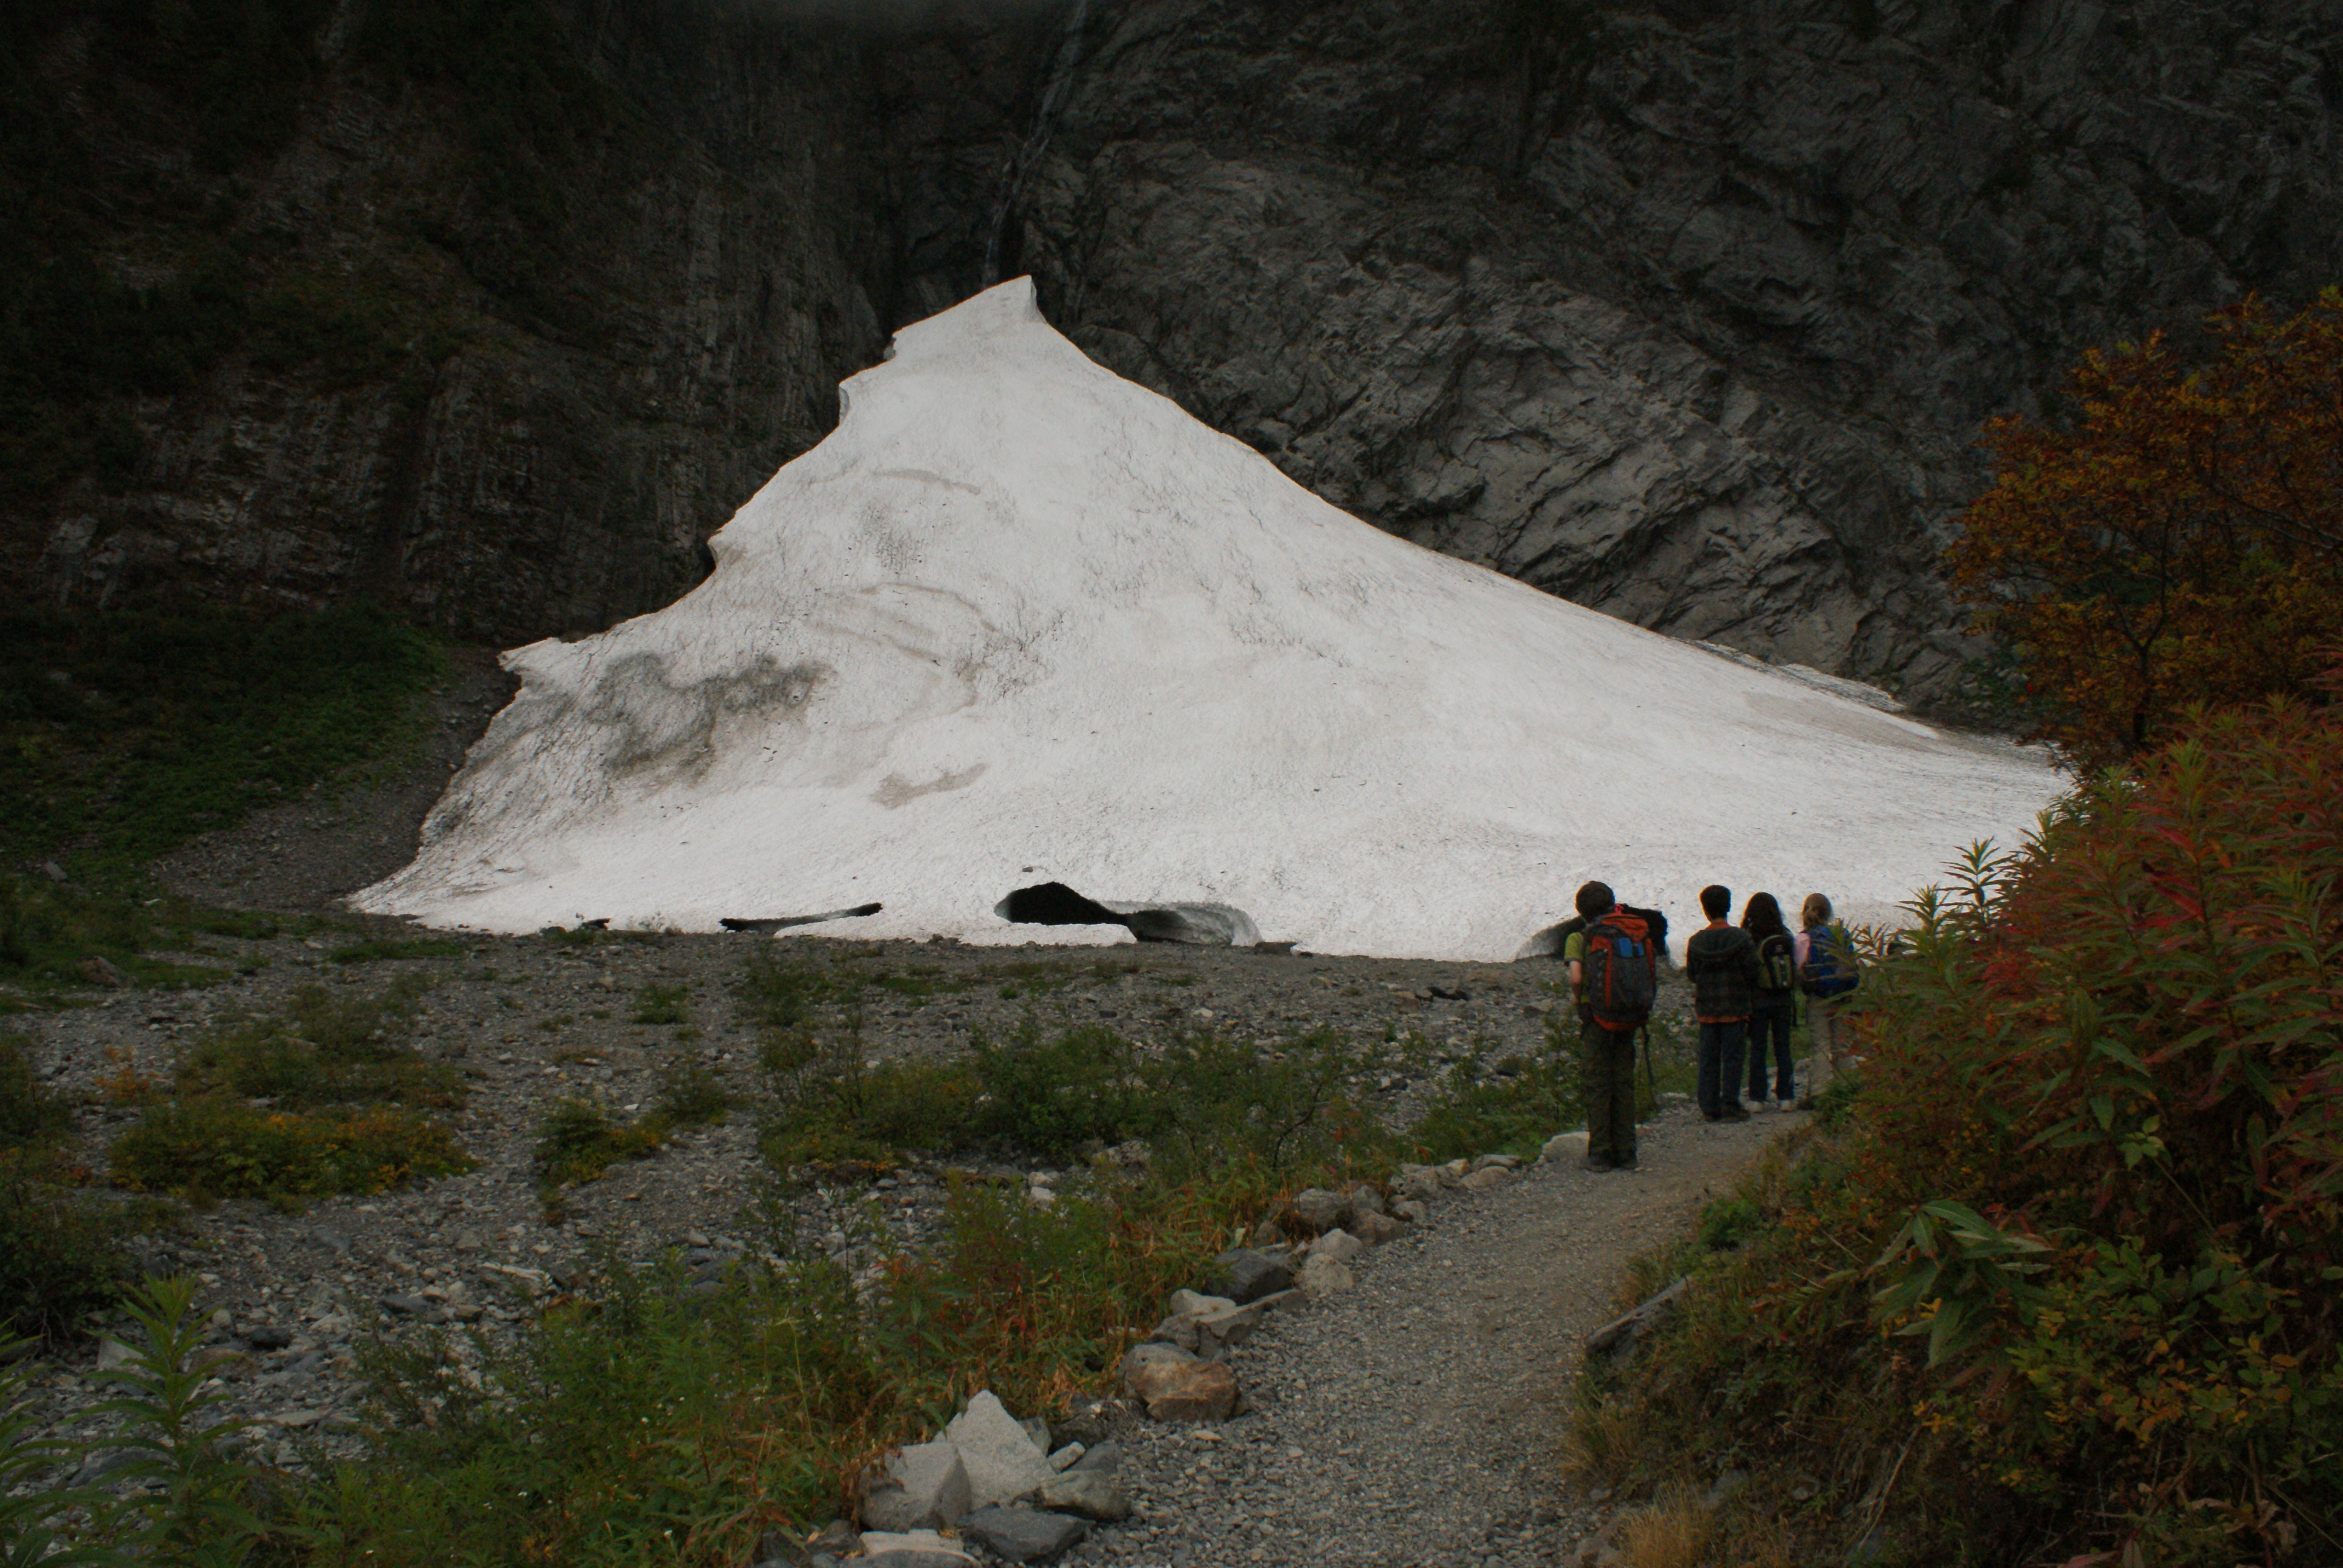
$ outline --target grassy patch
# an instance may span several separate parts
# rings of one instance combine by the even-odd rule
[[[127,1238],[168,1227],[177,1211],[160,1203],[109,1201],[76,1189],[83,1173],[51,1150],[26,1145],[0,1150],[0,1330],[55,1339],[85,1331],[87,1315],[111,1307],[136,1275],[136,1264],[122,1244]]]
[[[759,1058],[775,1110],[762,1133],[764,1153],[777,1166],[890,1165],[906,1152],[997,1151],[1060,1161],[1131,1138],[1150,1141],[1163,1169],[1202,1172],[1235,1158],[1275,1168],[1322,1158],[1371,1159],[1397,1151],[1402,1143],[1361,1101],[1359,1091],[1382,1060],[1330,1032],[1313,1033],[1272,1048],[1195,1033],[1149,1053],[1101,1026],[1046,1034],[1030,1017],[1015,1034],[997,1043],[979,1034],[966,1061],[878,1061],[866,1058],[859,1030],[770,1031]]]
[[[667,1141],[668,1125],[657,1116],[633,1121],[620,1119],[598,1102],[577,1099],[558,1100],[541,1122],[532,1155],[541,1187],[549,1193],[565,1186],[598,1179],[613,1164],[652,1155]]]
[[[1532,1159],[1556,1131],[1582,1124],[1584,1113],[1574,1028],[1566,1040],[1559,1025],[1549,1024],[1545,1049],[1525,1062],[1509,1062],[1503,1072],[1478,1050],[1453,1066],[1442,1091],[1434,1095],[1411,1136],[1426,1159],[1435,1161],[1501,1151]]]
[[[29,1040],[19,1035],[0,1034],[0,1151],[56,1141],[71,1129],[73,1119],[70,1105],[39,1079],[32,1064]]]
[[[461,1073],[449,1065],[425,1060],[403,1041],[412,1023],[413,1001],[422,988],[409,978],[374,996],[351,997],[312,985],[297,990],[285,1014],[227,1025],[189,1050],[176,1072],[177,1092],[190,1098],[219,1094],[268,1101],[281,1108],[387,1103],[451,1108],[463,1101]]]
[[[33,1071],[27,1040],[0,1034],[0,1340],[11,1333],[60,1337],[80,1330],[87,1314],[112,1306],[134,1274],[134,1264],[121,1244],[126,1238],[168,1224],[175,1211],[152,1203],[109,1202],[75,1190],[84,1176],[62,1150],[73,1129],[71,1107]]]
[[[554,1307],[511,1352],[482,1355],[477,1390],[427,1349],[378,1360],[373,1382],[386,1418],[375,1459],[340,1483],[338,1525],[371,1562],[522,1561],[531,1553],[579,1565],[746,1562],[762,1531],[809,1528],[850,1509],[852,1477],[870,1454],[934,1430],[977,1388],[991,1388],[1019,1413],[1062,1412],[1071,1392],[1108,1380],[1121,1352],[1159,1319],[1170,1290],[1209,1282],[1211,1258],[1286,1188],[1324,1173],[1305,1164],[1275,1169],[1240,1160],[1202,1181],[1143,1179],[1038,1209],[1015,1186],[957,1183],[950,1192],[943,1235],[932,1251],[890,1261],[880,1291],[860,1292],[846,1270],[772,1235],[779,1261],[736,1266],[717,1295],[693,1294],[676,1273],[615,1271],[594,1301]]]
[[[186,964],[146,956],[152,949],[182,950],[206,936],[274,935],[274,922],[202,909],[176,899],[142,899],[121,888],[95,892],[76,886],[59,886],[45,879],[0,873],[0,980],[52,1003],[60,992],[136,984],[158,990],[217,984],[229,971],[211,965]]]
[[[404,1108],[380,1106],[312,1113],[259,1109],[234,1100],[214,1097],[154,1104],[112,1145],[111,1162],[114,1181],[132,1191],[171,1192],[198,1202],[231,1197],[255,1197],[287,1202],[339,1192],[369,1193],[467,1170],[474,1163],[443,1124]]]
[[[716,1067],[694,1056],[679,1054],[661,1065],[654,1115],[672,1126],[682,1127],[709,1122],[723,1118],[734,1103],[734,1098],[721,1072]]]
[[[671,1025],[689,1022],[688,1010],[689,988],[684,986],[651,984],[639,990],[630,1021],[644,1025]]]
[[[295,798],[322,781],[378,759],[409,733],[417,699],[445,678],[446,660],[437,644],[379,614],[361,608],[265,618],[217,609],[77,614],[17,608],[0,615],[0,861],[55,860],[85,882],[116,880],[202,831],[231,824],[256,807]]]
[[[760,1131],[760,1148],[769,1162],[784,1171],[799,1166],[883,1168],[894,1162],[904,1150],[954,1149],[968,1140],[972,1105],[981,1088],[974,1073],[963,1064],[926,1060],[876,1062],[867,1060],[858,1030],[840,1030],[825,1038],[807,1029],[769,1032],[760,1048],[759,1066],[776,1110]]]
[[[283,1014],[229,1021],[193,1045],[176,1067],[167,1098],[156,1084],[124,1070],[110,1092],[117,1103],[144,1105],[141,1120],[112,1146],[112,1169],[116,1183],[135,1191],[170,1191],[197,1201],[250,1195],[287,1203],[336,1192],[372,1192],[468,1169],[472,1162],[446,1127],[417,1109],[454,1107],[464,1100],[464,1077],[455,1066],[426,1060],[405,1043],[416,999],[428,985],[418,977],[406,975],[378,994],[353,996],[314,985],[297,990]]]

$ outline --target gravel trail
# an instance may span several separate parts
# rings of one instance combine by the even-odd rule
[[[1123,1473],[1143,1513],[1141,1523],[1100,1534],[1085,1550],[1088,1559],[1178,1568],[1262,1564],[1341,1568],[1514,1568],[1576,1561],[1577,1543],[1609,1522],[1608,1511],[1569,1492],[1557,1456],[1584,1336],[1614,1317],[1626,1261],[1678,1231],[1772,1139],[1805,1118],[1764,1113],[1745,1123],[1708,1124],[1681,1106],[1643,1129],[1638,1171],[1596,1175],[1570,1165],[1536,1165],[1505,1188],[1444,1198],[1425,1226],[1359,1261],[1360,1285],[1303,1312],[1273,1315],[1231,1362],[1257,1412],[1219,1428],[1149,1426],[1129,1435]]]

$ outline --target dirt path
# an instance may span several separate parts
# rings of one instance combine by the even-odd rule
[[[1584,1335],[1610,1319],[1627,1260],[1680,1230],[1776,1136],[1805,1119],[1770,1114],[1714,1127],[1682,1107],[1644,1130],[1639,1171],[1601,1175],[1543,1165],[1493,1192],[1452,1195],[1436,1207],[1429,1226],[1361,1261],[1359,1286],[1309,1311],[1272,1318],[1232,1362],[1259,1412],[1219,1429],[1151,1427],[1134,1438],[1124,1469],[1145,1519],[1086,1546],[1087,1560],[1182,1568],[1260,1564],[1315,1568],[1513,1568],[1573,1562],[1576,1544],[1609,1517],[1567,1492],[1556,1456]]]

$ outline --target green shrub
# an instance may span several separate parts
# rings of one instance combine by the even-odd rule
[[[414,1001],[422,985],[407,978],[373,997],[340,996],[320,986],[305,986],[296,992],[284,1015],[231,1024],[203,1039],[186,1053],[176,1070],[177,1091],[191,1098],[223,1093],[245,1099],[266,1099],[286,1108],[382,1103],[454,1107],[464,1099],[461,1074],[451,1065],[427,1061],[399,1040],[412,1026]]]
[[[1802,1168],[1753,1194],[1768,1221],[1704,1271],[1654,1356],[1580,1417],[1581,1442],[1614,1473],[1681,1474],[1683,1454],[1827,1471],[1825,1497],[1851,1498],[1874,1483],[1863,1455],[1903,1454],[1894,1504],[1872,1511],[1875,1544],[1907,1560],[2030,1561],[2125,1555],[2172,1565],[2324,1561],[2343,1513],[2343,1335],[2332,1306],[2343,1271],[2343,820],[2334,811],[2343,729],[2328,711],[2211,717],[2128,778],[2087,787],[2014,859],[1978,849],[1955,870],[1955,890],[1916,900],[1906,952],[1867,979],[1860,1091]],[[1852,1542],[1818,1514],[1796,1539],[1807,1555],[1835,1557]]]
[[[75,1191],[70,1183],[80,1174],[54,1156],[31,1148],[0,1149],[0,1327],[18,1333],[59,1338],[82,1331],[88,1314],[113,1306],[136,1266],[123,1244],[127,1238],[169,1225],[174,1211],[154,1203],[113,1203]]]
[[[1712,1251],[1725,1251],[1737,1247],[1744,1239],[1766,1223],[1766,1216],[1759,1204],[1748,1197],[1736,1195],[1714,1201],[1703,1211],[1698,1229],[1698,1240],[1703,1246]]]
[[[1566,1042],[1559,1025],[1549,1024],[1545,1049],[1508,1074],[1493,1072],[1483,1054],[1476,1050],[1453,1067],[1445,1084],[1432,1098],[1410,1135],[1422,1159],[1433,1161],[1500,1151],[1533,1159],[1556,1132],[1580,1125],[1584,1120],[1579,1067],[1574,1056],[1574,1031]]]
[[[774,1167],[886,1166],[906,1150],[944,1151],[965,1146],[973,1140],[980,1084],[966,1064],[920,1060],[872,1063],[865,1059],[859,1030],[850,1028],[824,1040],[809,1030],[769,1030],[760,1047],[759,1066],[776,1108],[760,1131],[760,1150]]]
[[[33,1066],[29,1040],[21,1036],[0,1034],[0,1151],[54,1142],[72,1126],[72,1110],[64,1099],[41,1081]]]
[[[18,604],[0,612],[0,861],[37,860],[75,844],[68,868],[103,882],[211,829],[380,757],[412,733],[417,699],[445,678],[446,658],[435,641],[364,608],[266,617],[212,608],[67,613]],[[140,946],[129,930],[94,945],[100,948]]]
[[[655,1115],[671,1126],[685,1127],[719,1120],[730,1109],[734,1100],[720,1070],[693,1055],[679,1052],[660,1066]]]
[[[619,1120],[599,1102],[576,1099],[558,1100],[541,1121],[532,1155],[541,1185],[548,1190],[599,1178],[612,1163],[650,1156],[667,1141],[668,1126],[656,1116],[631,1121]]]
[[[983,1101],[971,1127],[980,1137],[1045,1158],[1063,1159],[1090,1142],[1110,1143],[1152,1135],[1172,1114],[1161,1084],[1151,1079],[1130,1041],[1101,1026],[1082,1026],[1045,1040],[1030,1014],[1016,1035],[996,1046],[979,1030],[972,1035],[972,1066]]]
[[[653,984],[641,988],[630,1021],[644,1025],[668,1025],[689,1022],[687,1005],[689,988],[679,985],[670,986]]]
[[[153,1105],[111,1147],[111,1167],[115,1182],[133,1191],[168,1191],[199,1201],[238,1196],[288,1201],[338,1192],[370,1193],[469,1169],[473,1162],[444,1125],[407,1110],[382,1106],[313,1114],[258,1109],[216,1095]]]

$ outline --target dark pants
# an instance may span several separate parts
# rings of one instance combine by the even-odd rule
[[[1634,1033],[1607,1030],[1588,1019],[1582,1019],[1580,1036],[1583,1100],[1588,1134],[1588,1155],[1592,1159],[1623,1166],[1634,1164],[1636,1157],[1635,1093],[1634,1074]]]
[[[1699,1108],[1709,1115],[1738,1108],[1744,1050],[1748,1028],[1747,1020],[1718,1023],[1702,1022],[1699,1026],[1696,1087]]]
[[[1772,1098],[1786,1101],[1795,1098],[1792,1033],[1795,1014],[1795,998],[1780,1008],[1761,1008],[1750,1017],[1747,1047],[1749,1097],[1759,1101],[1767,1098],[1766,1075],[1769,1040],[1775,1064],[1775,1085]]]

